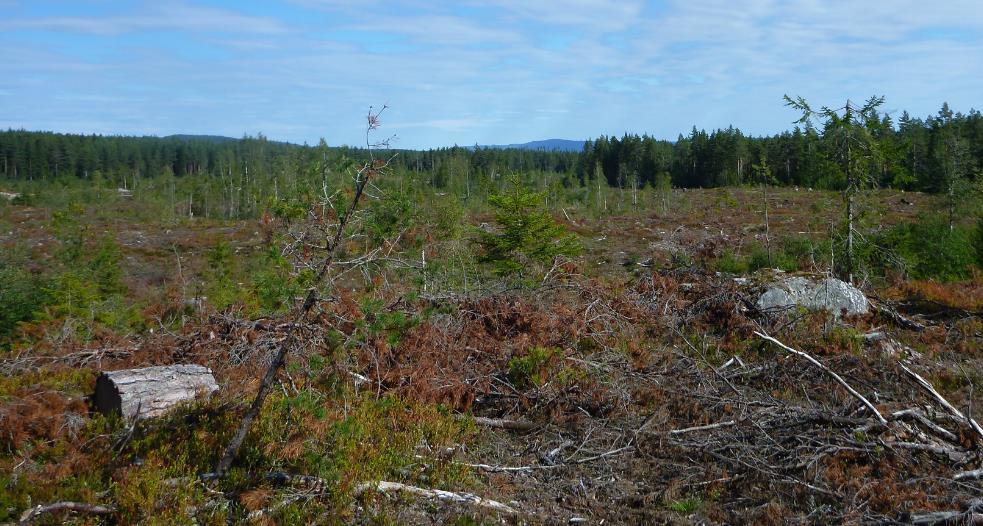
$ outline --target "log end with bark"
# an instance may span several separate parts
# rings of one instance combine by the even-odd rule
[[[160,416],[179,403],[195,399],[199,396],[206,396],[220,389],[210,369],[204,366],[188,364],[180,364],[104,372],[98,377],[93,401],[97,410],[105,414],[117,413],[122,415],[125,420],[132,421]]]

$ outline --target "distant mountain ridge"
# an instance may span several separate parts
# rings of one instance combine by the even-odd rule
[[[488,145],[483,147],[501,149],[512,149],[535,150],[550,151],[573,152],[582,152],[585,141],[581,140],[551,139],[547,139],[517,144],[499,145]]]
[[[483,145],[482,148],[505,149],[514,149],[544,151],[571,152],[582,152],[585,141],[581,140],[549,139],[520,143],[501,145]],[[174,139],[190,141],[202,141],[216,143],[221,143],[234,142],[242,139],[232,137],[213,135],[181,134],[172,134],[161,138],[166,139]],[[281,141],[270,141],[285,144],[294,144]]]
[[[240,140],[232,137],[214,135],[186,134],[173,134],[162,137],[164,139],[191,140],[197,140],[218,143],[232,142]]]

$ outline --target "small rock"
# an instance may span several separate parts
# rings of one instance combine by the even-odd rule
[[[867,343],[880,341],[886,339],[885,333],[880,331],[874,331],[876,332],[871,332],[864,335],[865,340]]]

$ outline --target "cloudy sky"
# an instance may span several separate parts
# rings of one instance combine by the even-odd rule
[[[579,139],[628,131],[672,138],[694,126],[710,129],[733,124],[754,135],[788,129],[796,115],[782,105],[782,94],[801,95],[818,105],[885,94],[885,108],[921,116],[935,113],[944,100],[959,111],[983,108],[983,9],[978,0],[707,0],[456,0],[335,0],[227,1],[0,0],[0,128],[115,134],[214,134],[237,136],[261,132],[273,139],[314,143],[322,136],[332,145],[357,143],[365,109],[388,103],[385,130],[398,135],[398,147],[512,143],[547,138]]]

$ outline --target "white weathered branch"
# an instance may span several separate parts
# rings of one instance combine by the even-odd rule
[[[888,423],[886,419],[882,416],[875,406],[862,395],[851,387],[844,379],[820,362],[807,353],[794,349],[786,345],[774,338],[765,334],[755,331],[754,334],[779,346],[787,351],[802,357],[832,377],[852,395],[863,403],[869,410],[873,412],[879,422],[884,425]]]
[[[383,493],[405,492],[428,498],[477,506],[508,514],[519,514],[518,510],[498,501],[483,498],[473,494],[465,493],[457,493],[444,490],[432,490],[395,482],[380,481],[361,484],[356,489],[355,494],[359,495],[369,491],[376,491]]]
[[[892,419],[902,419],[908,417],[912,418],[931,430],[936,434],[952,442],[959,442],[958,436],[927,418],[922,412],[916,409],[906,409],[895,412],[891,414]]]
[[[731,420],[707,425],[678,429],[669,431],[668,435],[672,436],[690,433],[693,432],[709,430],[736,425],[736,421]]]
[[[903,370],[915,379],[917,383],[933,396],[942,406],[959,419],[967,422],[974,431],[983,439],[983,429],[970,415],[965,415],[958,409],[951,404],[926,380],[902,363],[900,361],[899,364]]]
[[[65,511],[70,511],[95,515],[109,515],[117,512],[114,508],[105,506],[66,501],[43,505],[38,505],[27,510],[22,514],[19,520],[19,524],[27,524],[39,516],[44,514]]]
[[[983,469],[978,469],[976,470],[968,471],[957,473],[953,478],[957,481],[963,481],[978,480],[983,479]]]

